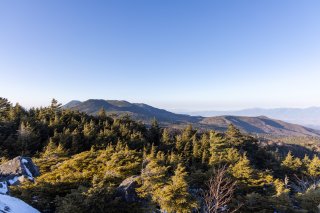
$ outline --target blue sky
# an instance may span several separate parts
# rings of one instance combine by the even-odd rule
[[[102,1],[88,0],[20,1],[2,0],[0,4],[0,95],[28,107],[33,106],[48,105],[53,96],[64,104],[72,99],[83,100],[91,98],[127,100],[133,102],[141,102],[167,109],[183,110],[238,109],[252,107],[297,107],[320,106],[320,1],[286,0],[221,0],[217,1],[162,0],[124,0]]]

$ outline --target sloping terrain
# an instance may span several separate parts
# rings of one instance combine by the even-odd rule
[[[7,213],[39,213],[39,211],[30,206],[23,201],[15,197],[9,196],[10,191],[8,186],[13,185],[18,185],[23,182],[27,180],[34,181],[34,177],[38,176],[39,174],[38,168],[32,162],[31,158],[25,157],[21,157],[19,156],[0,165],[0,212]]]
[[[206,117],[232,115],[233,116],[248,116],[253,117],[262,116],[266,116],[273,119],[276,119],[288,122],[302,125],[317,129],[320,129],[320,107],[312,107],[308,108],[279,108],[269,109],[257,108],[247,109],[235,111],[207,111],[189,112],[185,114],[197,116],[202,116]]]
[[[139,120],[149,123],[152,119],[156,118],[159,122],[177,123],[184,122],[189,122],[193,123],[201,120],[201,117],[185,115],[177,114],[161,109],[155,108],[151,106],[145,104],[139,103],[130,103],[126,101],[112,100],[104,100],[90,99],[83,102],[78,102],[72,101],[65,105],[64,104],[64,108],[68,108],[74,110],[78,110],[87,113],[91,115],[97,115],[100,109],[103,108],[105,109],[108,115],[116,114],[117,115],[124,115],[128,114],[133,118]]]
[[[7,195],[1,195],[0,193],[0,212],[7,213],[41,213],[21,200]]]
[[[264,116],[255,117],[235,116],[219,116],[215,117],[205,118],[199,123],[209,126],[214,129],[222,130],[226,129],[229,124],[233,124],[240,129],[248,133],[263,134],[268,134],[280,136],[320,136],[320,131],[312,129],[299,125],[289,123],[278,120],[271,119]]]
[[[134,119],[142,121],[147,124],[155,118],[163,125],[176,127],[177,128],[187,124],[191,124],[198,128],[219,130],[220,131],[224,131],[230,123],[243,131],[253,134],[268,134],[278,136],[311,136],[320,137],[320,131],[302,126],[268,118],[264,116],[255,117],[237,116],[222,116],[210,117],[192,116],[180,114],[176,114],[165,110],[156,108],[145,104],[131,103],[126,101],[110,100],[101,100],[91,99],[83,102],[77,101],[72,101],[65,105],[64,108],[75,110],[93,115],[97,115],[100,109],[104,108],[107,114],[119,116],[128,114]]]

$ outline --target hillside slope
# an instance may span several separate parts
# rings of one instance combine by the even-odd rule
[[[276,120],[263,116],[256,117],[236,116],[220,116],[210,117],[192,116],[180,114],[176,114],[165,110],[156,108],[145,104],[134,103],[130,103],[126,101],[112,100],[89,99],[89,100],[83,102],[77,101],[72,101],[65,105],[64,108],[81,111],[91,115],[97,115],[100,109],[104,108],[108,115],[114,115],[119,116],[128,114],[134,119],[142,121],[148,124],[155,118],[163,125],[179,128],[187,124],[191,124],[198,128],[219,130],[220,131],[224,131],[229,124],[232,124],[243,131],[253,134],[271,134],[275,136],[311,136],[320,137],[320,131],[309,128],[299,125],[288,123],[280,120]]]
[[[279,108],[269,109],[257,108],[247,109],[235,111],[207,111],[189,112],[185,114],[196,116],[202,116],[206,117],[230,115],[235,116],[248,116],[252,117],[263,116],[261,115],[274,119],[282,120],[290,123],[294,123],[306,126],[313,128],[320,129],[320,107],[312,107],[308,108]]]
[[[256,117],[234,116],[218,116],[214,117],[205,118],[199,123],[201,124],[209,126],[214,129],[222,130],[226,129],[229,124],[233,124],[240,129],[248,133],[261,134],[269,134],[277,136],[316,136],[314,137],[320,136],[320,131],[309,128],[299,125],[293,124],[278,120],[271,119],[267,117],[263,116]]]
[[[7,213],[41,213],[21,200],[7,195],[4,195],[0,194],[0,212]]]
[[[139,103],[130,103],[126,101],[112,100],[104,100],[90,99],[83,102],[78,102],[72,101],[65,105],[64,104],[64,108],[68,108],[74,110],[79,110],[80,112],[84,112],[91,115],[97,115],[100,109],[103,108],[105,109],[108,115],[116,114],[117,115],[124,115],[128,114],[135,119],[144,121],[145,123],[149,123],[152,119],[156,118],[159,122],[171,123],[190,122],[192,123],[200,121],[202,117],[177,114],[173,113],[165,110],[156,108],[145,104]]]

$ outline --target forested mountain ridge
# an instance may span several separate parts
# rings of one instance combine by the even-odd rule
[[[89,100],[82,102],[72,101],[63,106],[64,109],[79,110],[80,112],[84,112],[91,115],[97,115],[102,108],[106,111],[107,115],[113,115],[111,114],[121,115],[128,115],[135,119],[140,120],[146,123],[150,123],[155,117],[159,122],[168,123],[184,123],[189,122],[193,123],[199,121],[201,117],[185,115],[172,113],[168,111],[150,106],[146,104],[140,103],[130,103],[126,101],[112,100],[89,99]]]
[[[317,129],[320,129],[320,107],[311,107],[307,108],[278,108],[270,109],[258,108],[246,109],[235,111],[209,111],[187,112],[184,113],[195,116],[202,116],[206,117],[221,116],[229,115],[236,116],[250,116],[248,117],[266,116],[273,119],[276,119],[305,126]]]
[[[155,120],[148,126],[133,120],[127,116],[116,118],[108,117],[103,109],[95,116],[75,111],[62,109],[60,104],[54,99],[49,107],[25,109],[18,104],[12,105],[8,100],[0,98],[0,141],[1,161],[5,162],[18,155],[30,156],[35,164],[40,168],[40,176],[35,178],[35,182],[29,181],[24,182],[19,186],[10,186],[11,195],[19,198],[43,212],[56,212],[60,213],[75,212],[79,213],[122,212],[167,212],[171,213],[198,212],[204,213],[251,212],[282,212],[286,213],[317,212],[320,199],[320,187],[318,183],[320,176],[320,166],[319,153],[315,151],[300,158],[290,152],[282,153],[267,144],[262,145],[259,139],[243,133],[230,124],[225,132],[209,131],[201,131],[189,125],[179,131],[168,128],[161,128]]]
[[[77,101],[71,101],[62,107],[66,109],[77,110],[93,115],[97,115],[101,109],[105,110],[107,115],[115,115],[119,116],[127,114],[136,120],[142,121],[144,123],[150,124],[154,118],[156,119],[164,126],[180,128],[188,124],[191,124],[197,128],[218,130],[221,131],[225,131],[228,125],[232,124],[243,131],[253,134],[270,134],[276,136],[313,136],[320,137],[320,130],[316,130],[302,126],[281,121],[262,116],[255,117],[237,116],[222,116],[210,117],[192,116],[180,114],[176,114],[165,110],[156,108],[145,104],[130,103],[126,101],[89,99],[89,100],[83,102]]]
[[[316,130],[299,125],[295,124],[288,123],[283,121],[273,119],[263,116],[254,117],[240,116],[219,116],[206,118],[200,121],[200,124],[204,124],[215,129],[226,130],[228,125],[231,124],[235,125],[238,128],[248,133],[259,134],[265,134],[277,136],[311,136],[320,137],[320,130]]]

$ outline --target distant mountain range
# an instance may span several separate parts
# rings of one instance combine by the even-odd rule
[[[143,122],[149,123],[155,118],[160,122],[165,123],[176,124],[189,122],[191,123],[195,123],[200,121],[202,117],[200,116],[193,116],[180,114],[176,114],[165,110],[156,108],[142,103],[130,103],[126,101],[116,100],[89,99],[89,100],[82,102],[73,100],[62,107],[65,108],[76,110],[87,113],[91,115],[96,115],[102,107],[105,109],[108,115],[119,115],[117,116],[126,115],[130,115],[133,119],[140,120],[145,121]]]
[[[225,130],[230,123],[236,126],[243,131],[250,133],[257,134],[266,134],[276,136],[316,136],[316,137],[320,136],[320,130],[317,130],[306,127],[300,125],[288,123],[280,120],[271,119],[267,117],[263,116],[256,117],[238,116],[217,116],[213,117],[208,117],[203,119],[199,124],[204,124],[210,128],[214,129],[218,129]]]
[[[277,136],[313,136],[320,137],[320,130],[317,130],[299,125],[289,123],[279,120],[272,119],[265,116],[230,116],[226,115],[222,116],[213,116],[209,117],[180,114],[173,113],[165,110],[156,108],[142,103],[130,103],[126,101],[93,99],[82,102],[78,101],[72,101],[63,106],[63,108],[83,112],[92,115],[97,115],[100,109],[104,108],[109,116],[115,116],[129,115],[134,119],[141,121],[148,124],[155,118],[164,126],[170,126],[176,128],[181,128],[187,124],[191,124],[196,127],[202,129],[213,129],[221,131],[225,130],[229,124],[233,124],[243,131],[253,134],[265,134]]]
[[[227,115],[240,116],[266,116],[270,118],[277,119],[292,123],[303,125],[311,128],[320,129],[320,107],[312,107],[308,108],[303,108],[305,109],[297,108],[283,108],[267,109],[257,108],[247,109],[236,111],[205,111],[191,112],[185,113],[194,116],[202,116],[206,117],[219,116]]]

